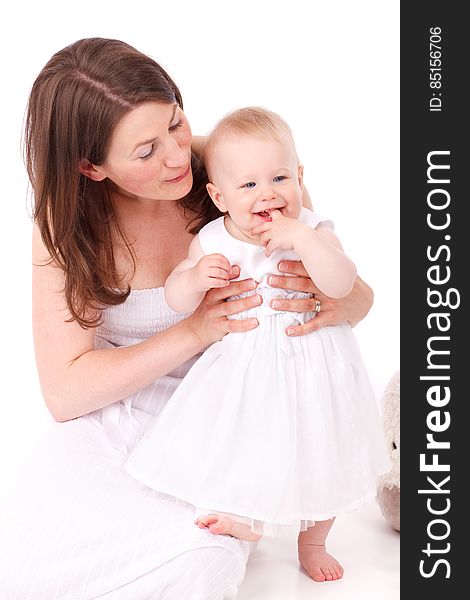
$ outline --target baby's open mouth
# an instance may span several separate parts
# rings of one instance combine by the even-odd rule
[[[273,208],[266,210],[255,212],[254,214],[259,216],[264,220],[270,221],[272,220],[271,215],[270,213],[274,210],[279,210],[282,214],[283,212],[284,207],[279,207],[277,208]]]

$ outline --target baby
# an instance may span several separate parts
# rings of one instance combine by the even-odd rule
[[[284,291],[269,286],[270,273],[277,273],[280,259],[301,260],[310,277],[325,295],[339,299],[351,292],[357,269],[344,252],[330,221],[302,207],[303,168],[299,163],[291,130],[278,115],[257,107],[237,110],[221,120],[209,137],[204,154],[209,178],[208,193],[224,216],[206,225],[191,242],[187,258],[171,272],[165,286],[166,301],[177,312],[193,312],[209,289],[228,286],[231,264],[240,266],[240,279],[252,278],[262,301],[259,307],[233,316],[237,318],[256,317],[260,326],[246,333],[231,333],[212,346],[196,362],[162,412],[150,433],[138,442],[125,467],[135,477],[161,493],[172,495],[195,506],[197,526],[252,542],[264,535],[279,535],[294,527],[298,532],[299,561],[314,580],[321,581],[342,578],[343,568],[326,550],[325,541],[336,515],[358,507],[375,496],[376,477],[390,468],[376,403],[350,325],[325,327],[309,335],[289,338],[285,329],[314,317],[316,313],[276,311],[273,307],[276,296],[297,298],[299,303],[312,302],[310,294]],[[317,300],[315,310],[322,308]]]

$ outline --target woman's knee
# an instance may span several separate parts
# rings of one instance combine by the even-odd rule
[[[219,547],[210,547],[189,551],[172,560],[173,567],[180,576],[175,587],[167,596],[163,596],[167,600],[177,598],[181,600],[230,600],[236,597],[240,585],[244,578],[246,567],[246,554],[240,549],[230,549]]]

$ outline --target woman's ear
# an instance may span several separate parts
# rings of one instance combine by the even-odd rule
[[[207,183],[206,186],[207,191],[215,205],[219,210],[219,211],[224,213],[227,212],[227,209],[224,202],[223,197],[220,191],[217,186],[211,183]]]
[[[94,181],[101,181],[105,179],[106,175],[98,168],[94,165],[87,159],[80,159],[79,169],[80,173],[85,176]]]

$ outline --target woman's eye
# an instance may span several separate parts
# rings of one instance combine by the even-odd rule
[[[277,176],[273,178],[273,181],[276,182],[281,182],[285,180],[287,178],[284,176]]]
[[[171,126],[170,127],[169,129],[170,131],[174,131],[181,127],[183,125],[183,121],[181,118],[177,123]]]
[[[249,182],[243,185],[245,186],[242,187],[249,188],[249,189],[255,187],[255,182]]]
[[[155,149],[155,145],[153,143],[150,150],[147,154],[139,156],[140,159],[145,160],[149,159],[153,154]]]

